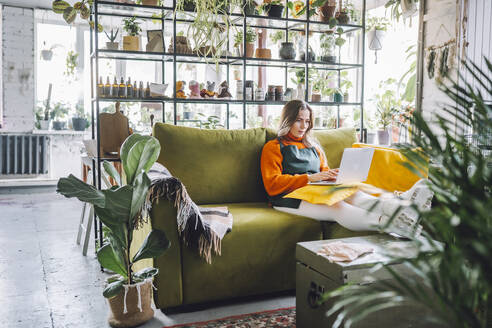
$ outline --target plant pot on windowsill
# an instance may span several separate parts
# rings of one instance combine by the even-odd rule
[[[72,120],[73,131],[85,131],[87,124],[87,120],[84,118],[77,117],[73,117]]]
[[[123,36],[123,50],[128,51],[140,51],[140,38],[139,36],[135,36],[125,35],[127,36]]]
[[[282,18],[284,7],[283,5],[273,4],[268,4],[264,7],[268,17]]]
[[[50,122],[50,120],[39,120],[39,125],[41,130],[49,130]]]
[[[375,132],[367,132],[367,143],[370,144],[375,144],[376,134]]]
[[[41,55],[42,59],[46,61],[50,61],[51,60],[53,55],[53,51],[51,50],[41,50]]]
[[[66,122],[62,121],[53,121],[53,122],[52,126],[54,130],[64,130],[65,128],[65,126]]]

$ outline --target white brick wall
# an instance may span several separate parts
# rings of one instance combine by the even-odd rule
[[[3,125],[2,132],[8,131],[15,132],[27,132],[32,130],[34,126],[34,119],[33,112],[35,104],[34,77],[34,13],[33,9],[4,6],[2,20],[2,52],[3,60],[2,67],[3,89]]]

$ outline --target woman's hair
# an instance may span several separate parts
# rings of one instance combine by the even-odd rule
[[[311,131],[313,127],[313,112],[311,108],[305,101],[301,100],[291,100],[284,105],[281,116],[280,125],[277,135],[281,139],[285,138],[289,132],[292,126],[296,122],[299,112],[302,110],[309,110],[309,118],[310,120],[309,125],[301,141],[306,147],[317,146],[320,150],[319,144],[316,139],[312,136]]]

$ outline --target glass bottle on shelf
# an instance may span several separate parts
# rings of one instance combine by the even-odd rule
[[[115,75],[111,91],[111,94],[113,98],[118,98],[119,96],[119,87],[116,76]]]
[[[140,81],[138,93],[138,98],[144,98],[144,90],[143,83],[144,82]]]
[[[137,83],[137,81],[134,81],[133,88],[133,97],[135,98],[139,98]]]
[[[150,98],[150,86],[149,82],[147,82],[147,86],[145,90],[145,94],[144,98]]]
[[[107,97],[111,97],[112,93],[111,92],[111,86],[109,78],[109,76],[107,76],[106,84],[104,86],[104,95]]]
[[[129,77],[127,82],[126,91],[126,97],[129,98],[133,98],[133,87],[131,82],[131,78]]]
[[[123,77],[121,77],[119,87],[119,98],[125,98],[126,96],[126,85]]]
[[[99,82],[97,85],[97,95],[100,99],[101,98],[105,96],[104,88],[104,85],[102,81],[102,77],[100,75]]]

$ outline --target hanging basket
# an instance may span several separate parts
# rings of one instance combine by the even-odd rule
[[[400,4],[401,6],[402,13],[402,17],[405,19],[409,18],[413,16],[417,13],[417,8],[416,3],[412,0],[401,0]]]
[[[377,63],[377,51],[382,49],[382,42],[386,32],[382,30],[372,29],[374,30],[370,30],[367,34],[368,40],[368,45],[370,50],[374,50],[375,52],[375,63]]]

